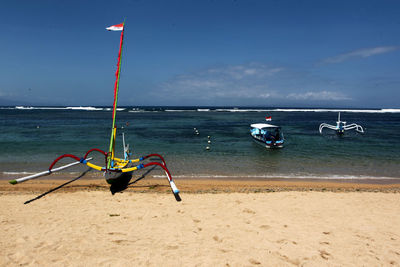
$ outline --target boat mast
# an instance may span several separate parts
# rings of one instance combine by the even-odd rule
[[[107,168],[110,168],[115,155],[115,148],[116,128],[115,124],[116,118],[116,113],[118,96],[119,82],[120,77],[121,61],[123,42],[124,32],[124,28],[125,20],[122,24],[122,29],[120,39],[120,45],[118,57],[117,70],[115,74],[116,75],[116,79],[114,89],[114,93],[113,114],[113,118],[111,136],[109,149],[109,153],[107,163]]]

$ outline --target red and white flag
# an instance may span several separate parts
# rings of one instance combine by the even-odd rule
[[[124,24],[122,23],[120,24],[115,25],[105,28],[109,31],[122,31],[124,27]]]
[[[272,117],[271,116],[267,116],[266,118],[265,116],[266,121],[271,121],[272,119]]]

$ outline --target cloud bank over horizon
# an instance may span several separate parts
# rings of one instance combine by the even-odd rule
[[[343,86],[344,82],[338,82],[333,78],[328,78],[318,75],[318,71],[325,66],[319,66],[315,69],[306,70],[293,68],[293,66],[268,64],[259,62],[252,62],[243,64],[215,65],[185,73],[177,75],[155,84],[147,90],[142,90],[141,94],[127,97],[129,89],[122,90],[119,101],[120,105],[164,105],[177,106],[181,105],[200,106],[278,106],[297,107],[316,106],[339,107],[362,107],[363,97],[369,97],[368,93],[353,94],[351,86],[358,86],[360,85]],[[97,105],[94,103],[82,101],[78,102],[73,99],[73,94],[62,97],[57,96],[50,101],[42,95],[35,96],[32,92],[9,91],[2,89],[0,93],[0,106],[9,103],[20,105]],[[343,62],[355,58],[367,58],[371,56],[387,53],[397,50],[397,46],[377,47],[371,49],[361,49],[331,58],[328,62],[333,63]],[[98,93],[98,99],[102,99],[102,94],[107,94],[104,101],[98,105],[107,105],[110,99],[109,89]],[[378,86],[384,82],[378,79],[373,82],[367,81],[372,86]],[[391,86],[399,84],[395,79]],[[145,102],[150,98],[152,102]]]
[[[159,85],[159,91],[152,97],[159,97],[160,95],[165,99],[173,99],[178,103],[187,102],[196,99],[196,102],[202,105],[209,103],[212,105],[219,103],[226,105],[243,103],[243,105],[283,105],[287,103],[290,105],[303,105],[299,102],[310,101],[314,104],[318,101],[347,101],[352,99],[343,92],[330,90],[319,88],[308,88],[304,81],[296,81],[298,75],[291,70],[281,66],[274,66],[255,62],[235,65],[215,66],[197,71],[189,74],[179,75]]]

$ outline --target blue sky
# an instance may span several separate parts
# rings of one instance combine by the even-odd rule
[[[2,3],[0,10],[0,20],[2,27],[0,42],[0,105],[112,105],[114,77],[119,41],[119,32],[106,32],[105,27],[120,23],[126,18],[125,42],[120,85],[119,105],[212,105],[246,106],[333,107],[400,108],[400,1],[263,1],[255,0],[219,1],[215,0],[183,1],[127,1],[7,1]]]

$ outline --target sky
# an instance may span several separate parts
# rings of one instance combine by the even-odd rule
[[[120,33],[105,31],[106,27],[126,21],[118,105],[123,106],[230,106],[299,107],[400,108],[400,1],[377,1],[263,0],[222,0],[142,1],[136,0],[106,1],[21,1],[2,1],[0,9],[0,105],[83,106],[112,106],[113,91]]]

